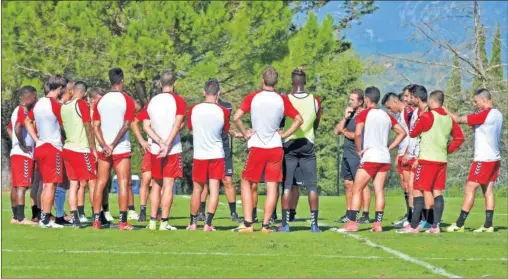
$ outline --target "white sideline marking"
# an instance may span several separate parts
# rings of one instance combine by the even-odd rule
[[[236,256],[259,257],[304,257],[327,258],[359,259],[399,259],[399,257],[368,256],[359,256],[337,255],[328,255],[324,254],[306,255],[284,254],[268,254],[246,253],[209,252],[174,252],[166,251],[162,252],[158,251],[127,251],[105,250],[28,250],[6,249],[2,249],[1,252],[20,253],[52,253],[56,254],[59,253],[82,254],[146,254],[169,255],[185,255],[208,256]],[[464,259],[452,258],[422,258],[420,259],[433,260],[469,261],[508,261],[508,258],[468,258]]]

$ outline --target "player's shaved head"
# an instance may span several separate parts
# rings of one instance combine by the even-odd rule
[[[385,106],[386,106],[386,104],[391,102],[394,101],[400,100],[398,95],[392,92],[388,92],[390,93],[385,94],[382,99],[382,105]]]
[[[122,69],[120,68],[112,68],[109,72],[109,77],[111,85],[117,85],[121,83],[124,79],[124,74]]]
[[[205,84],[204,90],[207,95],[217,95],[220,91],[220,85],[218,80],[213,78],[211,79],[209,79]]]
[[[273,67],[269,66],[267,67],[266,67],[262,75],[264,82],[265,85],[268,86],[272,87],[276,85],[278,81],[278,74],[276,70]]]
[[[490,91],[484,88],[482,88],[478,89],[475,93],[474,96],[478,96],[488,99],[486,100],[491,100],[492,97]]]
[[[365,97],[369,99],[372,103],[376,104],[379,102],[381,93],[380,94],[380,90],[376,87],[372,86],[365,89]]]
[[[436,102],[437,105],[442,106],[443,106],[445,97],[443,92],[439,90],[434,90],[436,91],[432,91],[429,96],[429,99],[431,99]]]
[[[170,86],[174,86],[176,80],[176,76],[173,72],[169,71],[164,71],[161,75],[160,79],[160,83],[161,87]]]
[[[306,84],[306,74],[303,69],[299,68],[297,68],[292,72],[291,77],[293,85],[300,86],[302,86]]]
[[[87,86],[85,82],[81,81],[78,81],[74,84],[73,89],[76,92],[83,93],[81,92],[85,93],[87,90]]]

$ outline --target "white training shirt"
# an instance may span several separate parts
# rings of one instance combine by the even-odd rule
[[[160,93],[151,99],[150,101],[136,117],[141,121],[150,120],[151,129],[164,141],[168,138],[172,130],[177,115],[185,115],[186,109],[186,104],[184,99],[175,93]],[[167,155],[177,154],[182,152],[182,147],[180,137],[180,133],[178,133],[173,141],[171,149]],[[149,152],[155,155],[159,154],[160,150],[160,146],[156,143],[152,141]]]
[[[263,90],[257,92],[251,93],[245,97],[240,107],[243,112],[251,114],[252,129],[254,133],[250,138],[248,142],[248,148],[254,147],[268,149],[273,148],[282,147],[282,141],[278,131],[280,128],[280,124],[284,116],[286,116],[294,119],[299,113],[293,106],[287,97],[288,96],[282,96],[275,92]]]
[[[475,113],[467,115],[467,123],[474,128],[475,132],[474,161],[484,162],[501,160],[499,144],[502,132],[502,126],[503,118],[502,113],[498,110],[493,108],[479,111]]]
[[[398,155],[401,156],[405,154],[407,149],[409,145],[409,139],[410,141],[409,132],[410,118],[411,114],[413,111],[412,107],[409,106],[405,106],[404,110],[398,114],[398,118],[397,119],[398,122],[403,128],[406,131],[407,135],[401,142],[398,147]]]
[[[193,133],[193,141],[194,159],[204,160],[224,158],[224,151],[222,137],[223,132],[228,133],[230,128],[229,118],[230,114],[227,108],[225,108],[215,103],[203,102],[190,107],[187,119],[187,126]]]
[[[27,157],[33,159],[33,149],[35,146],[34,140],[32,138],[28,133],[24,126],[24,122],[29,112],[27,108],[23,106],[17,106],[14,110],[11,116],[10,123],[9,121],[8,127],[12,132],[12,146],[10,156],[19,155]],[[15,127],[16,123],[20,123],[22,126],[22,136],[24,139],[26,147],[32,147],[32,151],[27,153],[26,153],[20,148],[18,139],[15,132]]]
[[[61,151],[63,146],[61,134],[61,129],[62,121],[60,112],[61,106],[58,102],[48,97],[44,97],[39,99],[32,110],[28,113],[28,117],[33,120],[34,120],[37,126],[37,131],[39,138],[40,145],[47,143],[51,144],[56,148]]]
[[[356,125],[364,122],[363,137],[363,150],[365,150],[361,159],[361,163],[367,162],[384,163],[390,163],[390,154],[388,148],[388,139],[391,128],[397,124],[397,120],[385,111],[378,108],[367,108],[358,114],[356,121]]]
[[[418,158],[419,152],[419,146],[420,136],[413,138],[410,137],[408,143],[408,149],[407,147],[408,153],[408,157],[411,158]],[[413,112],[412,117],[411,115],[409,130],[413,129],[419,116],[419,110],[417,107]]]
[[[93,115],[93,120],[101,123],[100,128],[102,132],[105,143],[111,145],[120,131],[125,121],[133,121],[135,112],[135,104],[133,99],[125,93],[117,91],[113,91],[106,93],[97,103]],[[131,146],[130,142],[129,131],[127,131],[117,144],[112,153],[113,154],[123,154],[131,152]],[[99,146],[97,151],[101,152],[102,148]]]

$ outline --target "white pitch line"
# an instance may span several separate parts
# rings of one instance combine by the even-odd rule
[[[2,249],[2,252],[15,253],[48,253],[59,254],[63,253],[78,254],[146,254],[169,255],[180,255],[209,256],[234,256],[257,257],[300,257],[323,258],[361,259],[377,259],[381,260],[388,259],[399,259],[399,257],[368,256],[329,255],[323,254],[306,255],[284,254],[274,254],[240,253],[214,252],[179,252],[163,251],[165,252],[157,251],[128,251],[106,250],[31,250]],[[433,260],[467,261],[508,261],[508,258],[468,258],[464,259],[452,258],[422,258],[420,259]]]

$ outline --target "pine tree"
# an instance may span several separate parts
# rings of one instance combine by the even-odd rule
[[[480,52],[480,58],[484,68],[485,70],[488,66],[488,58],[486,50],[486,37],[485,30],[484,26],[481,26],[480,37],[477,43],[479,44]],[[480,78],[475,76],[473,80],[472,87],[472,91],[475,92],[478,88],[482,87],[482,83]]]
[[[506,81],[504,77],[503,67],[495,67],[488,71],[487,74],[489,78],[489,85],[492,87],[493,91],[506,92]],[[491,58],[490,60],[489,67],[491,67],[502,64],[501,51],[501,32],[499,22],[496,28],[496,32],[493,39],[492,48]]]
[[[452,60],[452,64],[454,67],[451,72],[450,77],[447,83],[445,94],[446,106],[450,108],[453,111],[457,111],[463,98],[461,91],[461,75],[459,67],[460,66],[458,56],[454,55]]]

